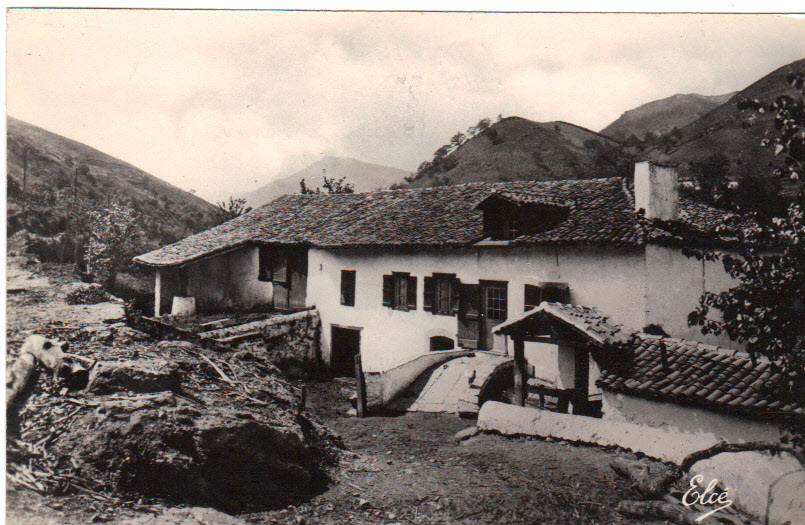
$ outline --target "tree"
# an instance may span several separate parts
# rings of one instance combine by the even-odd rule
[[[88,270],[99,283],[103,284],[109,291],[114,289],[118,272],[123,268],[127,267],[132,257],[141,252],[145,242],[140,224],[141,214],[117,199],[102,207],[88,212],[88,232],[89,238],[86,248],[86,256]]]
[[[738,235],[738,255],[706,253],[696,255],[713,260],[720,259],[727,273],[738,281],[738,285],[719,293],[705,292],[700,298],[698,308],[689,314],[688,324],[700,326],[703,333],[726,333],[731,339],[743,343],[753,359],[761,356],[768,359],[773,371],[779,372],[783,379],[776,387],[781,400],[805,405],[805,220],[800,206],[794,202],[783,217],[769,219],[757,213],[738,219],[740,223],[721,225],[720,231],[731,228],[730,235]],[[797,100],[789,96],[782,96],[770,104],[756,100],[743,100],[738,103],[738,108],[775,112],[776,137],[764,139],[761,145],[773,148],[782,161],[773,172],[777,175],[797,179],[805,163],[805,111],[803,73],[788,76],[788,82],[801,93]],[[805,436],[805,425],[800,421],[792,429],[800,442]],[[721,313],[721,320],[707,317],[711,309]]]
[[[705,159],[704,160],[693,163],[692,170],[701,189],[700,194],[703,201],[709,203],[713,203],[720,202],[726,192],[729,172],[730,172],[730,160],[720,152],[716,152]]]
[[[327,191],[328,194],[351,194],[355,192],[354,184],[346,182],[346,177],[341,177],[339,180],[334,177],[330,178],[326,177],[326,170],[323,170],[323,186]],[[318,194],[322,193],[321,188],[312,188],[306,185],[304,178],[300,182],[300,194]]]
[[[462,145],[465,141],[466,137],[462,132],[458,132],[451,138],[450,142],[451,146],[456,149]]]
[[[805,405],[805,221],[799,207],[794,204],[789,209],[785,217],[774,219],[770,222],[744,221],[739,225],[732,225],[731,234],[738,234],[739,248],[737,255],[706,253],[699,256],[711,260],[721,260],[725,270],[739,284],[720,293],[706,292],[700,297],[699,306],[688,316],[688,325],[699,325],[703,334],[727,334],[731,339],[742,343],[753,358],[761,356],[769,359],[772,369],[783,374],[784,379],[779,394],[786,403],[795,400]],[[708,316],[712,309],[721,313],[719,320]],[[730,227],[724,224],[722,230]]]
[[[252,210],[252,207],[246,205],[246,199],[242,198],[234,199],[234,197],[230,195],[229,202],[217,202],[217,216],[216,221],[218,225],[239,216]]]

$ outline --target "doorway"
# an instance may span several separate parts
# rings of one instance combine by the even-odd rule
[[[331,328],[331,371],[333,375],[337,377],[354,376],[355,372],[354,357],[360,353],[360,334],[361,330],[358,328],[348,328],[332,325]]]
[[[480,281],[481,293],[481,321],[480,340],[479,349],[492,350],[494,341],[492,333],[492,329],[496,326],[504,322],[507,318],[507,282],[503,281]]]

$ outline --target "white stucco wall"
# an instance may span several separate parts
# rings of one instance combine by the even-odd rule
[[[230,310],[252,310],[272,307],[273,288],[271,282],[258,281],[259,257],[259,249],[255,247],[247,247],[238,250],[203,259],[188,267],[188,295],[196,298],[196,305],[199,312]]]
[[[703,291],[717,292],[725,290],[737,284],[724,271],[722,263],[701,261],[693,257],[686,257],[680,249],[654,245],[647,245],[646,250],[646,324],[659,324],[672,337],[696,340],[729,348],[741,348],[738,344],[729,340],[728,336],[703,335],[699,326],[688,327],[687,322],[688,313],[695,309]]]
[[[322,316],[323,330],[322,354],[325,361],[329,360],[330,325],[361,328],[361,348],[364,369],[368,371],[383,371],[429,351],[429,338],[437,334],[456,339],[457,317],[435,315],[422,309],[424,277],[437,273],[454,273],[463,283],[477,283],[481,280],[508,281],[508,311],[510,316],[523,313],[524,285],[548,281],[569,282],[571,290],[571,300],[577,304],[596,306],[623,324],[638,329],[642,327],[645,308],[643,280],[644,259],[642,250],[599,248],[570,248],[539,247],[531,248],[476,249],[380,252],[371,250],[327,250],[313,249],[309,250],[308,304],[317,306]],[[382,306],[382,276],[396,271],[409,273],[417,278],[417,309],[413,311],[398,311]],[[356,295],[354,308],[340,305],[340,270],[356,270]],[[495,336],[495,350],[505,350],[506,344],[502,336]]]
[[[660,402],[627,395],[604,391],[602,396],[603,404],[603,419],[610,421],[625,422],[670,431],[709,437],[730,442],[769,441],[777,440],[781,437],[780,425],[735,417],[699,408],[683,406],[669,402]]]

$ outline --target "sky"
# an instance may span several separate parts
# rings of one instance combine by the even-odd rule
[[[493,13],[334,13],[318,12],[20,9],[7,11],[7,111],[10,115],[94,147],[211,201],[262,186],[273,178],[297,171],[327,155],[344,156],[412,171],[458,131],[464,131],[484,117],[518,116],[538,121],[564,120],[598,131],[630,108],[678,93],[721,94],[739,90],[777,68],[805,56],[805,17],[776,15],[497,14]]]

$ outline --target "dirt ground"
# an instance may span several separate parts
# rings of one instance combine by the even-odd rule
[[[349,391],[338,381],[306,382],[308,409],[333,431],[339,434],[356,456],[333,473],[333,482],[328,489],[286,509],[240,515],[243,520],[255,523],[629,523],[614,510],[618,501],[630,498],[629,485],[609,468],[610,459],[629,454],[536,439],[511,439],[494,435],[479,435],[459,444],[454,441],[454,433],[475,424],[449,414],[414,413],[363,418],[347,417]],[[36,291],[9,295],[7,344],[14,350],[31,331],[56,336],[58,324],[73,326],[108,314],[73,308],[68,311],[55,298],[53,288],[73,279],[64,269],[29,266],[9,272],[9,288],[15,279],[35,285]],[[29,490],[9,488],[7,494],[7,519],[9,523],[78,523],[107,522],[167,509],[163,503],[153,500],[111,501],[92,494],[41,496]],[[51,282],[34,281],[44,273]],[[55,321],[54,312],[59,312],[59,322]]]
[[[629,498],[629,485],[609,468],[610,459],[623,453],[533,439],[511,439],[495,435],[480,434],[457,445],[453,434],[475,423],[450,414],[413,413],[360,419],[343,415],[349,406],[345,390],[336,382],[308,384],[309,409],[334,431],[341,435],[349,448],[360,455],[355,464],[346,467],[328,491],[299,506],[279,511],[241,516],[251,522],[289,523],[632,523],[615,512],[618,501]]]

